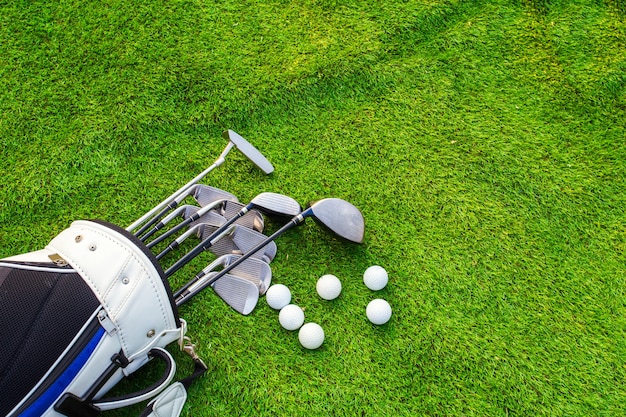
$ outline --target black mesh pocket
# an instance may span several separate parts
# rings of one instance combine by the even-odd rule
[[[47,374],[98,309],[100,305],[97,299],[88,286],[78,274],[65,268],[46,267],[38,268],[31,266],[3,264],[0,267],[0,344],[0,417],[9,413],[38,383]]]

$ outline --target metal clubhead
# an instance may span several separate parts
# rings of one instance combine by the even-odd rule
[[[233,143],[237,149],[241,152],[265,173],[268,174],[274,171],[274,167],[272,165],[257,149],[241,136],[235,132],[229,129],[229,130],[223,132],[223,137]]]
[[[258,303],[259,295],[257,287],[251,282],[237,276],[229,274],[226,274],[211,285],[218,296],[224,300],[228,305],[238,312],[244,315],[248,315],[252,312]],[[217,273],[213,272],[207,275],[209,279]]]
[[[257,210],[251,210],[240,216],[241,210],[245,207],[242,203],[234,202],[226,202],[222,208],[222,209],[217,212],[228,220],[237,217],[235,220],[229,223],[238,224],[263,233],[264,227],[264,219],[262,214]]]
[[[212,165],[207,168],[160,203],[154,207],[126,228],[129,232],[133,232],[136,236],[140,235],[165,214],[176,206],[176,199],[186,192],[191,187],[196,184],[210,172],[224,163],[227,155],[234,146],[238,149],[254,163],[267,174],[271,173],[274,169],[271,163],[253,146],[242,137],[232,130],[223,132],[223,137],[230,141]],[[143,225],[139,231],[134,231]]]
[[[227,254],[232,254],[241,255],[245,254],[257,245],[266,239],[265,235],[254,230],[238,225],[233,225],[229,233],[225,234],[208,249],[217,256],[221,256]],[[263,248],[264,250],[255,252],[252,257],[263,261],[269,264],[274,258],[278,249],[275,242],[271,242]],[[202,240],[211,235],[217,230],[216,226],[201,222],[195,230],[195,234]]]
[[[208,265],[191,280],[178,290],[175,294],[175,298],[182,293],[188,291],[192,288],[202,288],[206,287],[207,277],[211,272],[215,272],[228,267],[236,262],[237,265],[229,271],[231,275],[234,275],[251,282],[256,286],[259,294],[264,294],[271,284],[272,272],[268,264],[258,259],[253,258],[245,259],[242,263],[237,261],[243,256],[232,254],[227,254],[219,257]]]
[[[364,236],[364,219],[362,213],[352,204],[344,200],[336,198],[326,198],[310,203],[308,208],[302,213],[303,217],[312,217],[318,222],[334,233],[343,238],[356,243],[362,243]]]
[[[231,270],[229,274],[248,280],[257,286],[259,294],[263,296],[271,284],[272,272],[269,264],[258,259],[250,257]],[[242,257],[240,255],[230,254],[219,257],[224,259],[224,267],[229,266]]]
[[[264,192],[254,197],[248,205],[249,208],[256,208],[270,215],[275,215],[289,217],[295,216],[301,213],[302,208],[298,202],[291,197],[281,194],[269,192]]]
[[[177,200],[179,203],[188,196],[192,196],[196,200],[199,205],[203,207],[216,201],[221,200],[227,200],[237,202],[239,201],[235,195],[220,189],[203,184],[195,184],[187,192],[180,196]]]

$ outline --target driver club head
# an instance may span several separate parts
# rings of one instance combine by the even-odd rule
[[[362,213],[352,204],[344,200],[337,198],[324,198],[310,203],[303,215],[312,217],[319,223],[340,237],[355,243],[362,243],[364,236],[364,219]]]

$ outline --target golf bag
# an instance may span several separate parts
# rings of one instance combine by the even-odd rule
[[[177,340],[183,349],[187,325],[179,317],[169,285],[157,260],[139,240],[125,230],[114,225],[98,221],[76,221],[52,240],[44,249],[0,260],[0,416],[94,416],[103,411],[130,405],[157,397],[142,415],[179,415],[186,398],[185,386],[207,369],[187,345],[186,349],[194,359],[196,367],[192,376],[172,385],[176,367],[173,357],[164,347]],[[104,398],[107,392],[123,379],[148,363],[153,358],[166,363],[164,374],[158,381],[138,392],[113,398]]]

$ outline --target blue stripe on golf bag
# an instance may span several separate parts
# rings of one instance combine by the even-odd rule
[[[79,373],[95,350],[105,333],[104,329],[99,328],[97,332],[75,359],[52,385],[33,403],[23,412],[18,416],[23,417],[39,417],[54,404],[61,394],[65,391],[72,381]]]

